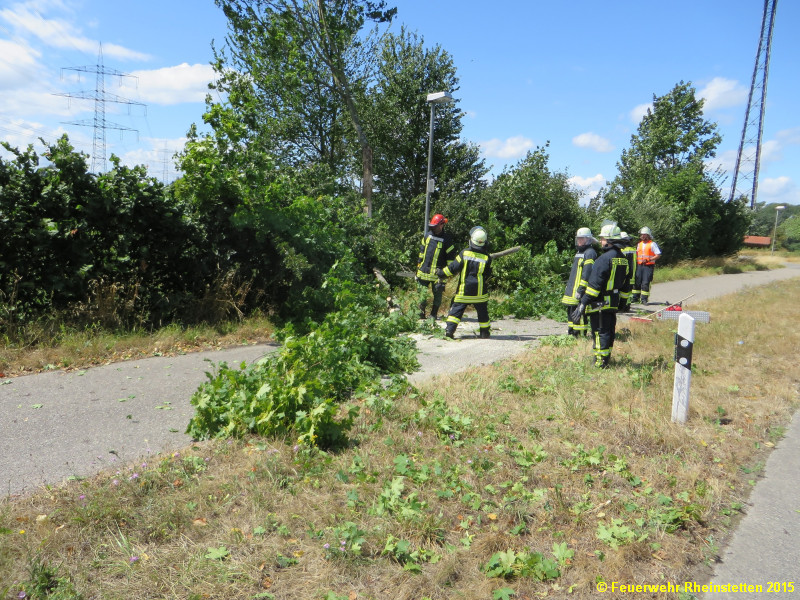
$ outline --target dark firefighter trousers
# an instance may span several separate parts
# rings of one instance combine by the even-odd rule
[[[435,319],[438,318],[438,311],[442,301],[444,286],[439,284],[437,281],[428,281],[417,279],[418,285],[425,288],[431,287],[433,292],[433,302],[430,315]],[[427,296],[419,305],[421,318],[425,318],[425,311],[427,304]]]
[[[601,310],[595,312],[589,313],[589,318],[593,340],[593,353],[595,357],[595,365],[599,367],[604,367],[608,365],[614,342],[617,316],[616,310]]]
[[[639,264],[636,269],[634,289],[632,293],[634,299],[640,297],[642,303],[647,303],[649,298],[651,283],[653,279],[654,271],[654,265],[649,265]]]
[[[453,334],[461,320],[466,309],[469,304],[465,303],[452,303],[447,320],[447,332]],[[481,302],[473,304],[477,313],[477,317],[479,324],[479,330],[485,330],[488,334],[489,328],[489,315],[487,302]]]

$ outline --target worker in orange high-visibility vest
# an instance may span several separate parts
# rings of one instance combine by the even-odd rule
[[[649,301],[650,289],[654,273],[654,269],[656,262],[661,256],[661,251],[657,244],[652,238],[652,232],[649,227],[642,227],[640,231],[640,241],[637,246],[637,264],[634,287],[631,297],[631,304],[640,302],[646,305]]]

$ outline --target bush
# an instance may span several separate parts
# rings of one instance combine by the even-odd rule
[[[265,436],[295,434],[301,443],[326,449],[344,446],[358,408],[351,407],[342,412],[341,405],[358,394],[381,394],[381,375],[403,373],[417,366],[414,340],[398,334],[414,325],[414,319],[399,312],[389,313],[380,307],[381,300],[369,288],[341,280],[331,273],[323,285],[335,293],[335,307],[319,325],[306,335],[297,335],[293,326],[287,326],[282,333],[283,343],[281,350],[251,366],[242,365],[238,371],[221,364],[191,399],[196,411],[186,432],[198,439],[217,437],[239,437],[249,433]]]
[[[568,251],[558,252],[556,244],[553,240],[546,243],[542,253],[532,257],[530,250],[524,247],[517,253],[500,258],[493,262],[493,274],[492,283],[496,289],[506,292],[506,297],[500,302],[489,300],[490,318],[495,319],[508,315],[513,315],[517,318],[546,317],[557,319],[563,318],[563,312],[560,302],[563,292],[563,286],[571,265],[572,253]]]

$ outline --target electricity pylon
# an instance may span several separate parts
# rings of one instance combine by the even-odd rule
[[[83,91],[75,93],[60,93],[55,95],[74,98],[94,100],[94,118],[68,122],[64,124],[93,127],[94,131],[92,154],[92,172],[97,173],[105,171],[106,163],[106,129],[113,129],[123,131],[136,131],[138,140],[138,130],[114,123],[106,121],[105,114],[105,106],[107,102],[122,104],[143,106],[147,111],[144,103],[134,101],[105,92],[105,75],[113,75],[119,77],[136,77],[113,69],[105,68],[103,64],[102,45],[101,43],[98,56],[98,62],[95,66],[67,67],[63,69],[81,72],[94,73],[96,77],[95,91]]]
[[[761,31],[751,84],[744,125],[731,187],[730,201],[750,193],[750,209],[755,209],[757,194],[761,146],[772,38],[777,4],[777,0],[765,0]]]

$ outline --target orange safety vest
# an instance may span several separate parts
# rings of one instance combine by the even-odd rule
[[[652,247],[654,242],[652,241],[645,242],[639,241],[637,248],[637,263],[640,265],[646,265],[651,266],[655,265],[655,260],[656,254],[653,252]]]

